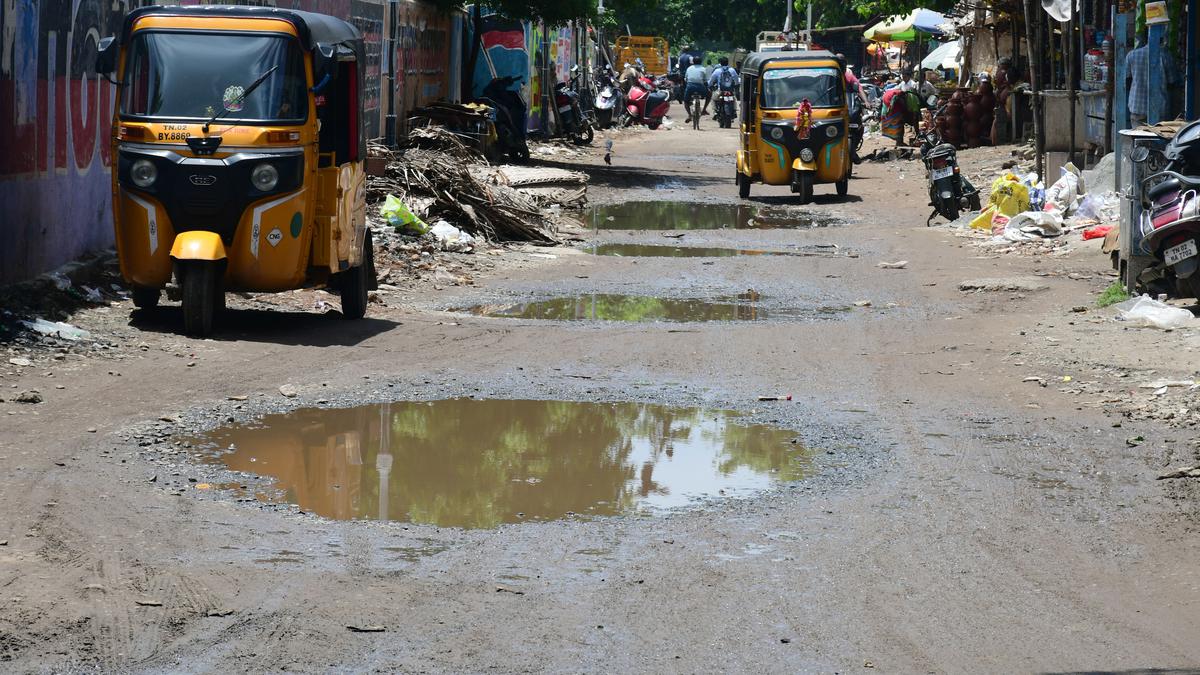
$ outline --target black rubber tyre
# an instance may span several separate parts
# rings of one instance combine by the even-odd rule
[[[978,192],[971,194],[968,198],[968,202],[969,206],[972,211],[981,211],[981,203],[979,194]]]
[[[596,110],[597,120],[597,126],[601,129],[606,129],[612,126],[613,122],[613,109],[607,109],[605,110]]]
[[[182,294],[182,308],[185,332],[192,337],[205,337],[213,333],[214,319],[218,309],[218,297],[220,280],[218,274],[218,263],[206,261],[187,261],[180,264],[180,283]]]
[[[368,229],[364,238],[363,256],[359,265],[339,274],[337,285],[340,291],[343,318],[354,320],[364,318],[368,301],[368,291],[371,281],[368,277],[369,271],[374,269],[372,237]]]
[[[576,145],[590,145],[594,139],[594,131],[591,126],[587,121],[583,121],[581,130],[574,136],[573,141]]]
[[[814,184],[814,178],[812,173],[807,171],[796,172],[796,174],[793,178],[794,190],[799,196],[799,204],[804,205],[808,204],[813,200]]]
[[[848,196],[849,184],[849,178],[847,178],[837,181],[835,185],[838,196],[843,197]]]
[[[1188,278],[1176,278],[1176,293],[1178,298],[1195,298],[1200,300],[1200,276],[1194,275]]]
[[[651,130],[657,130],[660,126],[661,123],[657,121],[653,121],[655,122],[649,122],[647,123],[647,127]]]
[[[957,220],[959,216],[959,210],[952,202],[945,202],[938,209],[939,213],[950,222]]]
[[[161,295],[160,289],[135,286],[132,289],[132,299],[136,308],[148,310],[156,308],[159,303]]]
[[[737,176],[738,194],[741,199],[746,199],[750,196],[751,186],[751,179],[743,173],[739,172]]]

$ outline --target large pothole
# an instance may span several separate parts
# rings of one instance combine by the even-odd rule
[[[208,431],[190,441],[202,461],[272,478],[278,491],[268,498],[295,504],[303,510],[333,519],[393,520],[465,528],[488,528],[504,523],[659,511],[686,506],[708,499],[748,496],[780,482],[801,480],[810,470],[809,456],[791,430],[741,422],[737,412],[636,403],[594,403],[559,401],[453,399],[427,402],[396,402],[341,409],[308,408]]]
[[[593,206],[588,219],[593,228],[613,230],[681,230],[740,229],[785,229],[825,227],[840,224],[839,220],[832,216],[786,208],[743,204],[715,204],[696,202],[657,201],[642,201]]]
[[[562,321],[675,322],[703,322],[789,320],[818,320],[841,316],[854,308],[848,305],[779,306],[760,304],[761,296],[753,290],[734,296],[723,296],[713,299],[675,298],[605,293],[572,295],[520,302],[488,303],[471,306],[460,310],[477,316]]]

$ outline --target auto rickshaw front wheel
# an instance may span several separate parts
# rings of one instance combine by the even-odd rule
[[[799,200],[802,205],[810,203],[812,201],[814,189],[814,174],[810,171],[794,171],[793,176],[792,191],[799,195]]]
[[[359,319],[364,318],[368,301],[368,292],[373,284],[374,278],[374,265],[372,235],[368,228],[364,238],[364,248],[360,264],[344,272],[339,273],[337,283],[340,293],[343,318],[348,319]]]
[[[849,179],[848,177],[841,180],[837,181],[835,185],[838,196],[844,197],[848,195],[849,185]]]
[[[737,175],[738,194],[741,199],[745,199],[750,196],[751,184],[751,178],[745,174],[739,171]]]
[[[224,295],[220,285],[221,281],[220,263],[216,261],[189,260],[178,262],[177,274],[182,293],[182,308],[185,332],[192,337],[204,337],[212,334],[215,316],[224,306]]]

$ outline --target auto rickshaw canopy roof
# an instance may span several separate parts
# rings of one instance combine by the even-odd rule
[[[837,61],[837,56],[826,50],[803,50],[800,51],[757,52],[750,53],[743,62],[741,69],[741,73],[758,77],[764,69],[774,62],[819,61]]]
[[[258,6],[209,5],[187,6],[168,6],[154,5],[133,10],[126,17],[122,32],[117,38],[122,45],[128,41],[137,20],[145,16],[166,17],[246,18],[282,20],[293,24],[303,46],[310,51],[319,44],[343,45],[353,50],[357,59],[361,61],[364,55],[362,36],[356,27],[341,19],[327,15],[304,11]]]

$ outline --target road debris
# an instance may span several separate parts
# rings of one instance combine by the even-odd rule
[[[1200,478],[1200,466],[1195,466],[1191,467],[1184,467],[1158,475],[1157,480],[1186,478]]]
[[[292,398],[296,397],[298,394],[298,389],[294,385],[288,384],[283,384],[278,389],[279,393],[285,397]]]
[[[963,281],[958,284],[958,290],[966,292],[1034,292],[1047,290],[1050,286],[1035,278],[1010,277],[1012,278],[986,278]]]
[[[160,600],[154,599],[137,599],[134,603],[140,606],[153,607],[160,607],[164,605]]]
[[[1181,328],[1195,324],[1196,320],[1190,311],[1179,307],[1175,307],[1143,295],[1114,305],[1119,313],[1118,318],[1138,326],[1165,329]]]
[[[905,269],[908,264],[908,260],[900,260],[902,261],[890,262],[878,262],[877,267],[884,269]]]
[[[387,630],[385,626],[381,625],[347,625],[346,628],[353,632],[366,633],[373,633],[384,632]]]
[[[19,393],[14,399],[14,402],[30,404],[37,404],[43,402],[44,400],[43,396],[36,390],[27,390]]]

